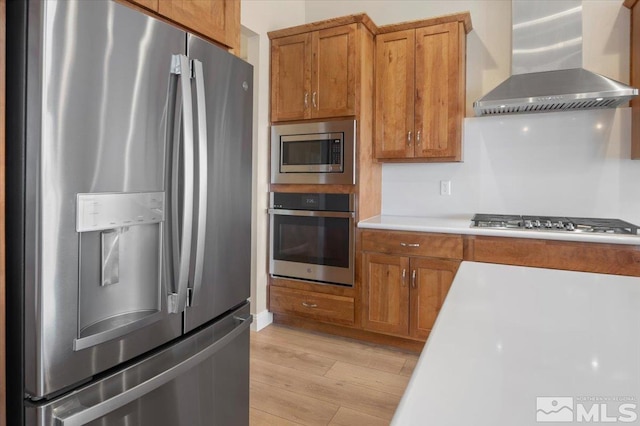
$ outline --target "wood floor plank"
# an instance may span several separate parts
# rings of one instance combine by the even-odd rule
[[[406,362],[406,358],[398,355],[381,353],[359,345],[348,342],[327,340],[315,336],[311,336],[307,333],[295,331],[283,327],[269,326],[256,334],[256,339],[260,340],[264,339],[269,342],[297,350],[307,351],[317,355],[357,365],[362,365],[379,370],[398,374],[401,370]]]
[[[283,390],[287,390],[299,396],[306,396],[310,398],[357,410],[386,420],[390,420],[400,400],[399,396],[362,386],[355,385],[344,381],[305,373],[259,360],[254,358],[251,362],[252,383],[260,382],[266,386],[277,387]],[[279,415],[271,411],[264,410],[272,414]],[[290,418],[282,415],[280,417]]]
[[[399,374],[404,376],[409,377],[412,375],[414,369],[415,369],[418,359],[418,356],[414,358],[408,358],[405,363]]]
[[[366,367],[349,364],[337,361],[325,375],[327,377],[370,388],[402,397],[410,377],[385,372]]]
[[[260,410],[251,407],[250,412],[250,426],[299,426],[301,423],[295,423]]]
[[[251,340],[251,355],[261,360],[307,372],[312,374],[325,375],[336,361],[330,358],[320,356],[300,350],[273,344],[255,338]]]
[[[331,426],[388,426],[389,422],[385,420],[354,410],[345,407],[341,407],[329,424]]]
[[[324,426],[328,424],[337,412],[340,405],[328,402],[280,387],[272,386],[259,380],[256,380],[252,377],[250,385],[250,404],[251,408],[303,425],[317,426]],[[252,365],[251,375],[254,376],[254,369]],[[310,377],[316,377],[311,374]]]

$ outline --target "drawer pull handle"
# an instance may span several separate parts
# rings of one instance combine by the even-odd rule
[[[316,308],[317,306],[318,305],[314,303],[302,302],[302,304],[304,307],[311,308]]]
[[[420,244],[418,243],[408,243],[400,242],[400,245],[403,247],[420,247]]]

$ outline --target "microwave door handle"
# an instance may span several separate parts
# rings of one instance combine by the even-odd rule
[[[195,75],[197,111],[198,147],[197,153],[198,171],[198,198],[197,225],[194,279],[192,283],[193,287],[190,299],[190,304],[193,305],[197,303],[197,296],[200,292],[202,281],[204,258],[205,241],[207,222],[208,166],[208,154],[207,147],[208,143],[207,126],[207,118],[205,96],[204,78],[202,61],[193,60]]]
[[[182,165],[180,164],[180,149],[179,142],[173,144],[171,195],[171,233],[172,237],[171,252],[171,260],[174,266],[172,280],[176,286],[177,292],[169,295],[169,313],[179,313],[185,310],[186,305],[190,263],[193,211],[193,195],[194,179],[193,166],[194,162],[193,143],[193,122],[190,60],[184,55],[172,55],[172,74],[178,75],[180,88],[182,93],[182,130],[183,152]],[[184,195],[180,198],[179,189],[179,170],[182,166],[184,185]],[[179,225],[178,204],[182,197],[183,202],[182,209],[182,223]]]
[[[268,213],[272,215],[298,216],[311,217],[323,217],[346,218],[354,218],[355,216],[354,212],[344,212],[322,211],[298,210],[274,209],[269,209]]]

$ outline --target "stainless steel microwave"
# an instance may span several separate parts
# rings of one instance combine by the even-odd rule
[[[341,120],[335,121],[274,125],[271,128],[271,184],[355,184],[355,154],[356,120]]]

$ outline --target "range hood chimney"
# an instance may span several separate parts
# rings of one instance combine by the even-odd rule
[[[477,116],[486,115],[560,111],[583,109],[614,108],[621,104],[625,103],[638,94],[638,90],[617,81],[589,71],[582,68],[582,0],[535,1],[527,0],[512,0],[512,76],[474,103],[474,110]]]

